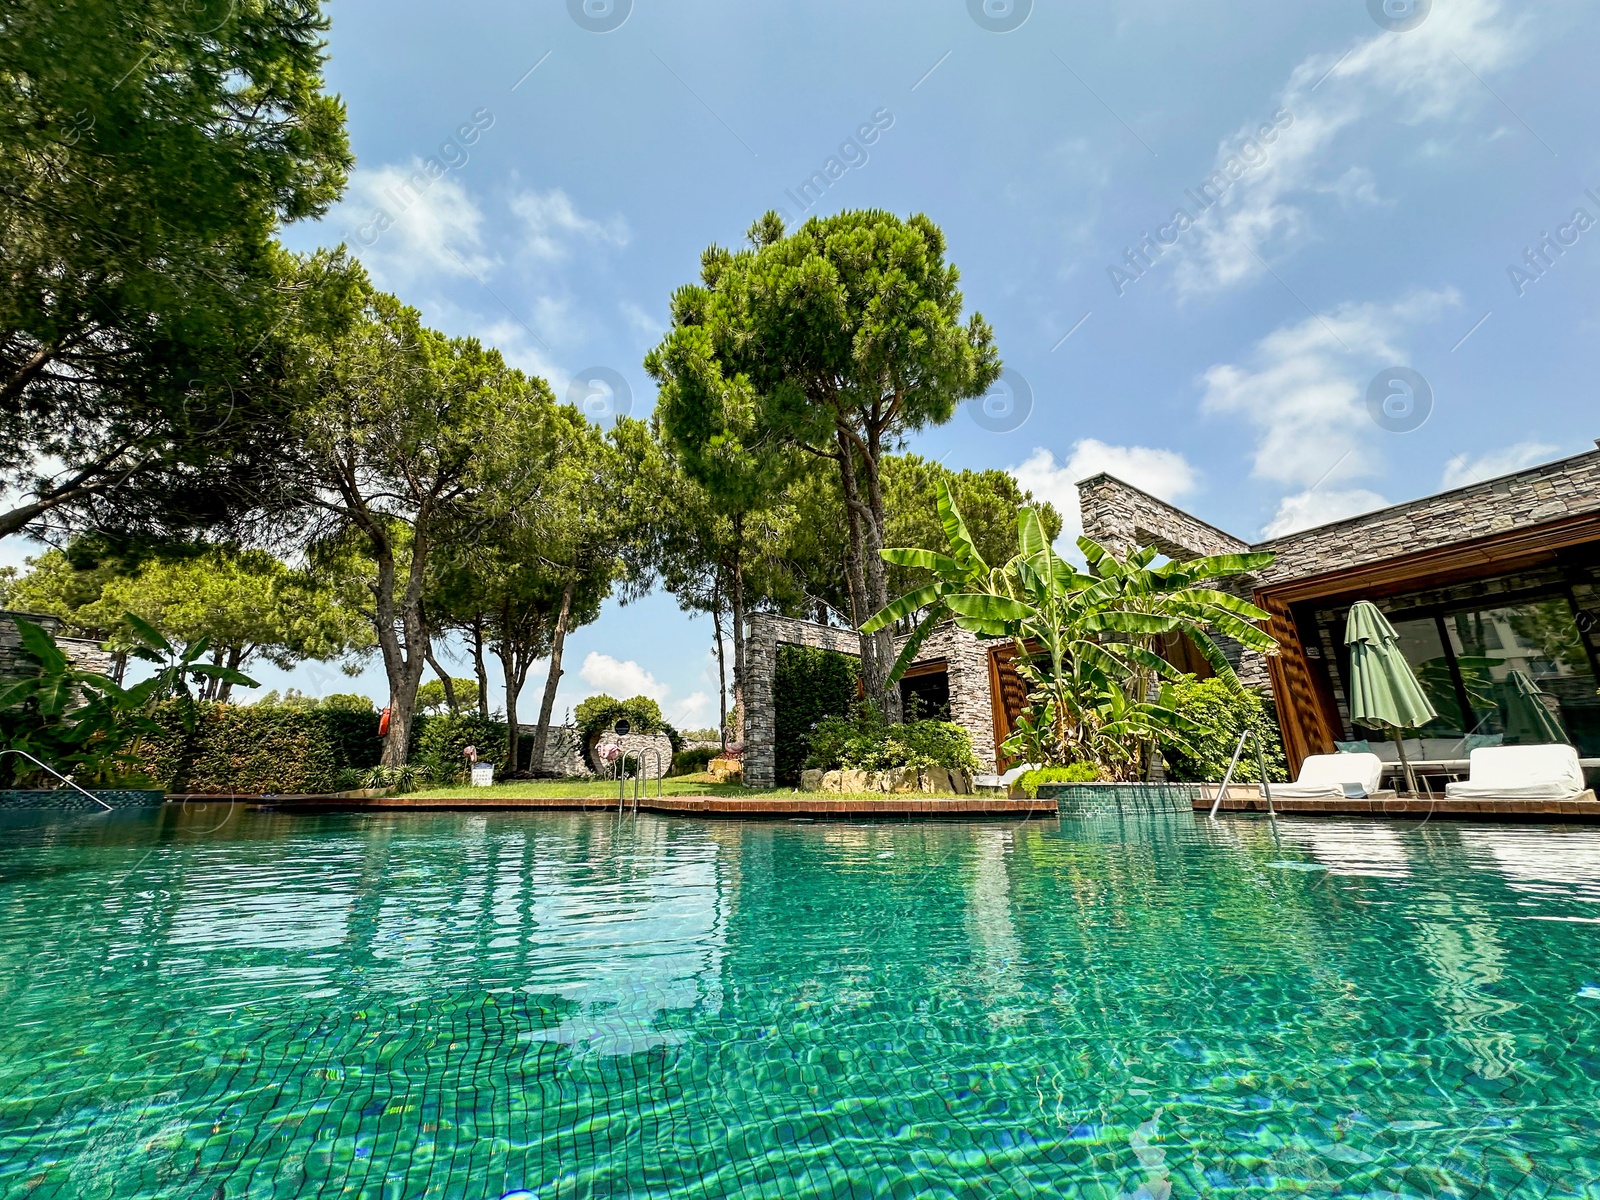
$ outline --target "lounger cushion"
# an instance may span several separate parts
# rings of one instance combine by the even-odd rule
[[[1383,741],[1372,741],[1371,751],[1386,763],[1396,763],[1400,761],[1400,754],[1395,742],[1391,739]],[[1408,761],[1422,761],[1424,757],[1422,740],[1418,739],[1404,739],[1404,750]]]
[[[1485,747],[1471,751],[1469,781],[1447,784],[1446,795],[1451,798],[1474,799],[1543,799],[1570,800],[1582,795],[1586,788],[1582,769],[1576,750],[1568,744]]]
[[[1272,786],[1272,794],[1290,798],[1315,798],[1328,796],[1365,797],[1378,789],[1383,769],[1383,761],[1374,753],[1337,753],[1310,756],[1304,761],[1298,779],[1293,784],[1276,784]]]

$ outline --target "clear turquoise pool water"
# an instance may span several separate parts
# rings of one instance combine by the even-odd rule
[[[211,810],[0,827],[0,1194],[9,1197],[370,1197],[740,1197],[1083,1196],[1600,1197],[1600,830],[1533,828],[1163,817],[1007,826],[716,822],[567,815],[278,816]]]

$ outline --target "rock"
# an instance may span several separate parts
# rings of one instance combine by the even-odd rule
[[[948,772],[951,783],[952,792],[957,795],[969,795],[973,793],[973,784],[971,776],[964,770],[956,769]]]
[[[894,769],[884,772],[883,791],[896,794],[905,794],[917,790],[918,784],[918,773],[915,768],[904,767]]]
[[[818,792],[823,790],[824,773],[820,770],[813,769],[801,771],[799,788],[802,792]]]
[[[842,770],[839,774],[839,791],[844,794],[864,794],[870,790],[869,773],[859,770]]]
[[[837,770],[824,772],[821,782],[821,791],[838,794],[841,790],[841,772]]]
[[[956,788],[951,779],[951,773],[945,768],[938,766],[932,766],[925,772],[923,777],[927,783],[922,790],[935,794],[953,794]]]

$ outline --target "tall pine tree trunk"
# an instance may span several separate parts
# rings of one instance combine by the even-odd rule
[[[232,670],[238,670],[243,659],[245,651],[243,646],[234,646],[229,648],[225,665]],[[227,703],[230,698],[233,685],[232,681],[223,681],[218,688],[216,698],[219,703]]]
[[[865,508],[862,524],[862,559],[869,617],[886,607],[890,601],[887,569],[880,552],[884,547],[886,518],[879,473],[881,450],[876,433],[871,433],[861,459],[866,485]],[[877,679],[880,707],[888,722],[899,724],[903,718],[899,682],[890,682],[888,676],[896,660],[894,628],[890,625],[873,635],[876,659],[879,672]]]
[[[569,579],[564,588],[561,603],[553,633],[550,664],[544,691],[530,764],[530,772],[536,775],[543,772],[548,743],[549,730],[561,675],[565,638],[577,581]]]
[[[471,631],[471,640],[476,677],[479,685],[478,704],[480,719],[489,720],[488,676],[484,656],[484,632],[482,614],[474,616]]]
[[[719,675],[719,724],[718,731],[721,748],[725,753],[728,742],[727,729],[728,711],[725,654],[721,621],[722,611],[722,600],[720,578],[713,586],[713,604],[712,611],[714,626],[715,649]]]
[[[449,674],[438,661],[433,651],[431,642],[424,652],[427,664],[432,668],[441,683],[448,711],[453,715],[458,712],[458,705],[453,680]]]
[[[863,497],[856,465],[858,451],[843,432],[839,437],[841,456],[841,477],[850,524],[851,559],[848,572],[853,621],[858,627],[888,604],[887,580],[878,551],[882,549],[881,512],[875,515],[869,499]],[[864,692],[889,722],[898,724],[902,716],[898,686],[887,681],[895,659],[893,627],[888,627],[875,634],[861,636],[861,664]],[[863,452],[861,471],[867,475],[870,489],[876,491],[876,469]]]
[[[741,516],[735,516],[733,520],[734,536],[731,570],[731,613],[733,629],[734,657],[733,687],[734,703],[735,740],[742,745],[745,739],[744,683],[747,677],[745,622],[746,616],[744,594],[742,542],[743,529]]]

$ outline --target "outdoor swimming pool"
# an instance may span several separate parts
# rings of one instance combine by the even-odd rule
[[[0,1195],[7,1197],[454,1197],[949,1196],[1600,1196],[1600,830],[1240,819],[1211,823],[1185,815],[999,825],[769,823],[545,814],[286,817],[213,808],[143,817],[77,818],[0,827]]]

